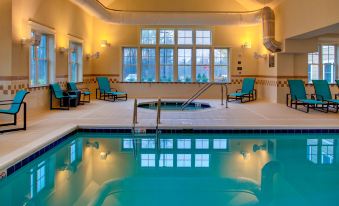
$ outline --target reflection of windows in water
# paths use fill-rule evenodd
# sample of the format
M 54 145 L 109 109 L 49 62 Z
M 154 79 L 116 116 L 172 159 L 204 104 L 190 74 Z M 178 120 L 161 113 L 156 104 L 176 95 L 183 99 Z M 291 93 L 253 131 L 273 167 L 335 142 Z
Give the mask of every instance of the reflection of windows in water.
M 160 139 L 160 148 L 163 149 L 173 149 L 173 139 Z
M 227 139 L 214 139 L 213 142 L 213 149 L 227 149 Z
M 173 154 L 160 154 L 159 167 L 173 167 Z
M 73 163 L 75 161 L 76 157 L 76 148 L 75 141 L 72 141 L 70 148 L 70 163 Z
M 141 167 L 155 167 L 155 154 L 141 154 Z
M 195 167 L 209 167 L 209 159 L 210 155 L 208 154 L 195 154 Z
M 124 138 L 126 139 L 123 139 L 123 149 L 133 149 L 133 140 L 128 138 Z
M 307 159 L 312 162 L 316 164 L 320 163 L 321 164 L 333 164 L 334 162 L 334 147 L 335 143 L 334 139 L 307 139 Z
M 177 142 L 178 145 L 177 146 L 178 149 L 191 149 L 191 139 L 178 139 Z
M 46 184 L 46 170 L 45 161 L 39 163 L 36 170 L 34 168 L 30 170 L 30 197 L 32 198 L 42 190 L 45 188 Z
M 318 163 L 318 140 L 316 139 L 308 139 L 307 142 L 307 159 L 312 162 L 316 164 Z
M 146 149 L 154 149 L 155 147 L 155 140 L 153 139 L 142 139 L 141 146 L 141 148 Z
M 198 149 L 209 149 L 209 140 L 207 139 L 196 139 L 195 144 L 195 148 Z
M 177 157 L 177 167 L 191 167 L 191 154 L 178 154 Z

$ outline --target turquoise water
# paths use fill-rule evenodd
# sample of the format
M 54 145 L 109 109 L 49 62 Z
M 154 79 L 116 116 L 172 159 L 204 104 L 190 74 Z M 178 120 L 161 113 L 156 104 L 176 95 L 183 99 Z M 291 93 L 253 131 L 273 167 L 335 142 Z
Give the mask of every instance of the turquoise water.
M 180 101 L 169 101 L 165 102 L 161 102 L 161 110 L 174 111 L 182 111 L 182 105 L 186 102 Z M 193 102 L 184 107 L 184 110 L 201 110 L 211 108 L 211 106 L 210 105 L 206 103 Z M 138 107 L 147 109 L 156 110 L 157 108 L 157 102 L 144 102 L 138 104 Z
M 0 205 L 104 205 L 124 206 L 187 205 L 197 206 L 216 205 L 242 205 L 338 205 L 339 196 L 338 135 L 332 134 L 288 135 L 196 134 L 174 135 L 160 135 L 158 141 L 151 135 L 138 135 L 133 142 L 131 135 L 123 134 L 90 134 L 80 133 L 61 145 L 35 160 L 4 180 L 0 181 Z

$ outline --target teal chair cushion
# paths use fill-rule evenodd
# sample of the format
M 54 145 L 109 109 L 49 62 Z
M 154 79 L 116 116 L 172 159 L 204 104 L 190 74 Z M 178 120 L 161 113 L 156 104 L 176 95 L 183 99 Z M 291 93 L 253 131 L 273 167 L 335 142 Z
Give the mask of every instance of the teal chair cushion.
M 339 80 L 335 80 L 337 85 L 338 87 L 339 85 Z
M 300 102 L 308 104 L 326 104 L 326 103 L 321 101 L 309 99 L 299 99 Z
M 327 101 L 335 104 L 339 104 L 339 100 L 335 99 L 329 99 L 331 100 L 327 100 Z
M 247 94 L 251 93 L 252 91 L 253 93 L 255 82 L 256 79 L 254 78 L 244 78 L 242 86 L 242 88 L 241 92 Z
M 59 99 L 67 97 L 65 96 L 63 91 L 58 83 L 53 83 L 55 84 L 51 84 L 51 87 L 56 98 Z
M 85 95 L 90 95 L 92 93 L 88 91 L 83 91 L 85 92 L 81 92 Z
M 28 92 L 24 90 L 19 90 L 16 94 L 11 105 L 9 109 L 2 109 L 1 108 L 0 113 L 15 114 L 19 112 L 21 105 L 25 97 L 29 92 Z
M 68 84 L 71 91 L 78 91 L 77 85 L 73 82 L 69 82 Z
M 105 93 L 113 92 L 111 90 L 109 81 L 107 77 L 97 77 L 98 84 L 99 86 L 100 92 Z
M 312 80 L 315 90 L 317 100 L 331 100 L 332 98 L 332 96 L 329 85 L 327 81 L 328 80 Z
M 306 92 L 304 84 L 305 83 L 301 80 L 288 80 L 289 87 L 290 89 L 291 99 L 294 100 L 306 100 L 307 98 Z
M 236 97 L 241 97 L 245 95 L 248 95 L 248 93 L 239 92 L 237 93 L 233 93 L 229 94 L 229 96 Z

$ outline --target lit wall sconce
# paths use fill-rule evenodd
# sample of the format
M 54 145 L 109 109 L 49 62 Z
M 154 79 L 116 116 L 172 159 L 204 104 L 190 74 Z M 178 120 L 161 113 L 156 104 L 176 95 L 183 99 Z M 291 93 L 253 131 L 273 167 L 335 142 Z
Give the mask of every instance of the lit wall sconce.
M 26 38 L 22 38 L 21 41 L 21 45 L 26 46 L 24 45 L 35 46 L 39 46 L 41 41 L 41 35 L 40 35 L 36 33 L 35 36 L 28 39 Z
M 243 151 L 239 153 L 242 155 L 242 156 L 244 160 L 246 160 L 250 159 L 250 153 Z
M 251 42 L 249 41 L 244 42 L 241 46 L 241 48 L 248 49 L 252 48 L 251 47 Z
M 266 59 L 267 58 L 267 54 L 260 54 L 256 52 L 254 54 L 254 58 L 257 59 L 261 58 Z
M 86 147 L 91 148 L 99 149 L 99 143 L 97 142 L 88 142 L 90 141 L 86 142 Z
M 102 160 L 106 160 L 108 155 L 111 153 L 109 152 L 101 152 L 100 155 L 100 159 Z
M 110 47 L 111 46 L 110 42 L 109 44 L 107 40 L 102 40 L 101 43 L 101 47 L 105 48 L 106 47 Z
M 261 151 L 262 150 L 266 150 L 267 146 L 266 148 L 266 144 L 259 145 L 255 144 L 253 146 L 253 152 Z
M 66 53 L 66 51 L 67 53 L 69 49 L 68 49 L 64 47 L 60 47 L 59 49 L 59 53 L 62 54 Z

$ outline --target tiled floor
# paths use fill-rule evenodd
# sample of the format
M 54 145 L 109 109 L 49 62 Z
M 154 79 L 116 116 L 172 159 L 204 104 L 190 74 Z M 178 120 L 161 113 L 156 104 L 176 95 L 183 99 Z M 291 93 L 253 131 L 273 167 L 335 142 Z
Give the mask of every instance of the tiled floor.
M 76 108 L 69 111 L 50 111 L 43 113 L 37 113 L 29 116 L 28 129 L 26 131 L 7 133 L 0 135 L 0 170 L 29 154 L 68 132 L 78 126 L 114 127 L 129 127 L 132 125 L 133 107 L 133 99 L 126 102 L 114 102 L 96 101 Z M 230 103 L 228 109 L 220 105 L 220 100 L 200 100 L 203 102 L 209 102 L 214 108 L 201 111 L 191 111 L 179 112 L 169 111 L 161 113 L 161 127 L 171 127 L 190 128 L 194 127 L 217 128 L 314 128 L 339 128 L 339 114 L 333 113 L 324 113 L 316 111 L 312 111 L 308 114 L 288 108 L 284 105 L 262 102 L 255 102 L 243 104 L 235 103 Z M 156 120 L 156 111 L 144 109 L 138 109 L 138 127 L 154 127 Z M 148 100 L 138 100 L 141 101 L 150 101 Z

